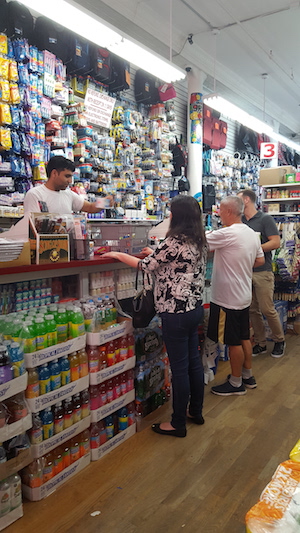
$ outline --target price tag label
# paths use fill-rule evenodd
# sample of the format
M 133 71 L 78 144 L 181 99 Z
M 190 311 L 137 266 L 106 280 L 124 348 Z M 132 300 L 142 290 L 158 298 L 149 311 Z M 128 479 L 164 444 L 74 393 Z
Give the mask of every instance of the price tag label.
M 261 160 L 265 159 L 269 160 L 274 159 L 278 160 L 278 142 L 262 142 L 260 148 L 260 158 Z

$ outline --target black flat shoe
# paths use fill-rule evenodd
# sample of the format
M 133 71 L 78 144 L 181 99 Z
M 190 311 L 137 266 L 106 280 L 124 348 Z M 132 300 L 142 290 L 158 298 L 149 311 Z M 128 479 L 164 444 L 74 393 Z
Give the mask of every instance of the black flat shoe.
M 203 425 L 205 422 L 204 418 L 202 417 L 204 416 L 198 417 L 193 417 L 188 414 L 187 415 L 187 419 L 192 422 L 198 425 Z
M 160 424 L 159 423 L 157 424 L 153 424 L 152 426 L 152 430 L 156 433 L 163 435 L 168 435 L 182 438 L 186 436 L 186 429 L 175 429 L 174 427 L 174 430 L 164 430 L 160 428 Z

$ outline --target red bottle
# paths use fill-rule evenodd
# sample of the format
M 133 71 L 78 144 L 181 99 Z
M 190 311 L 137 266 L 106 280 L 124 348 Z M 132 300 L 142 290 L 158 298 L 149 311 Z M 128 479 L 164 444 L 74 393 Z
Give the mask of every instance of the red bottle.
M 106 347 L 107 346 L 103 345 L 99 347 L 99 370 L 105 369 L 107 366 L 106 351 Z
M 134 371 L 135 370 L 131 369 L 127 371 L 127 392 L 128 392 L 134 389 Z
M 111 379 L 106 381 L 106 391 L 107 399 L 107 403 L 109 403 L 113 401 L 113 380 Z
M 128 354 L 128 358 L 133 357 L 135 354 L 135 342 L 133 334 L 128 334 L 127 337 Z
M 107 366 L 109 367 L 114 365 L 116 361 L 115 358 L 115 351 L 114 342 L 112 341 L 106 344 L 106 354 Z
M 99 384 L 99 394 L 100 402 L 99 402 L 101 407 L 107 404 L 107 397 L 106 382 Z
M 106 442 L 107 440 L 106 428 L 104 420 L 101 420 L 98 424 L 99 431 L 100 435 L 100 446 Z
M 100 444 L 100 435 L 99 428 L 97 423 L 92 423 L 90 427 L 90 445 L 91 449 L 95 449 L 99 448 Z
M 114 340 L 115 359 L 116 364 L 117 363 L 120 362 L 120 340 L 119 338 Z
M 127 336 L 123 336 L 120 341 L 120 360 L 123 361 L 127 359 L 128 357 L 128 340 Z
M 99 408 L 100 406 L 99 396 L 98 385 L 91 385 L 90 388 L 90 402 L 91 410 L 95 410 Z
M 126 372 L 123 372 L 121 375 L 121 395 L 123 395 L 127 393 L 127 377 Z
M 91 373 L 95 373 L 99 371 L 100 370 L 99 359 L 99 354 L 98 347 L 96 346 L 88 346 L 87 351 L 88 355 L 89 367 L 89 372 Z
M 116 375 L 113 380 L 114 386 L 114 399 L 116 399 L 120 397 L 121 395 L 121 380 L 120 375 Z
M 128 419 L 128 426 L 130 426 L 134 424 L 135 422 L 135 407 L 134 402 L 132 402 L 127 405 Z

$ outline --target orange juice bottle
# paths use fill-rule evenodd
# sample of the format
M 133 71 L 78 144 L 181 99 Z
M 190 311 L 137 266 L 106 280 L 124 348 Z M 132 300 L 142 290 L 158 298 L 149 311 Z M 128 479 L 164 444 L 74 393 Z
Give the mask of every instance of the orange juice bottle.
M 68 358 L 69 359 L 71 375 L 71 380 L 72 382 L 78 380 L 80 376 L 80 371 L 79 366 L 80 362 L 78 353 L 76 352 L 74 352 L 70 354 Z

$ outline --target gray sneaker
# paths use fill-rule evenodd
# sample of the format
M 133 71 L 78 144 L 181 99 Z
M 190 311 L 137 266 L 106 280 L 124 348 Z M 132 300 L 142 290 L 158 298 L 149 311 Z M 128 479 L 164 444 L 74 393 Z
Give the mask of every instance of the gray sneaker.
M 252 356 L 255 357 L 259 355 L 263 354 L 267 352 L 267 346 L 261 346 L 257 344 L 257 345 L 254 346 L 252 350 Z
M 257 387 L 257 383 L 254 376 L 250 376 L 252 377 L 245 379 L 247 378 L 242 378 L 242 382 L 245 387 L 251 389 L 253 389 Z M 231 375 L 230 373 L 227 377 L 228 382 L 231 376 Z

